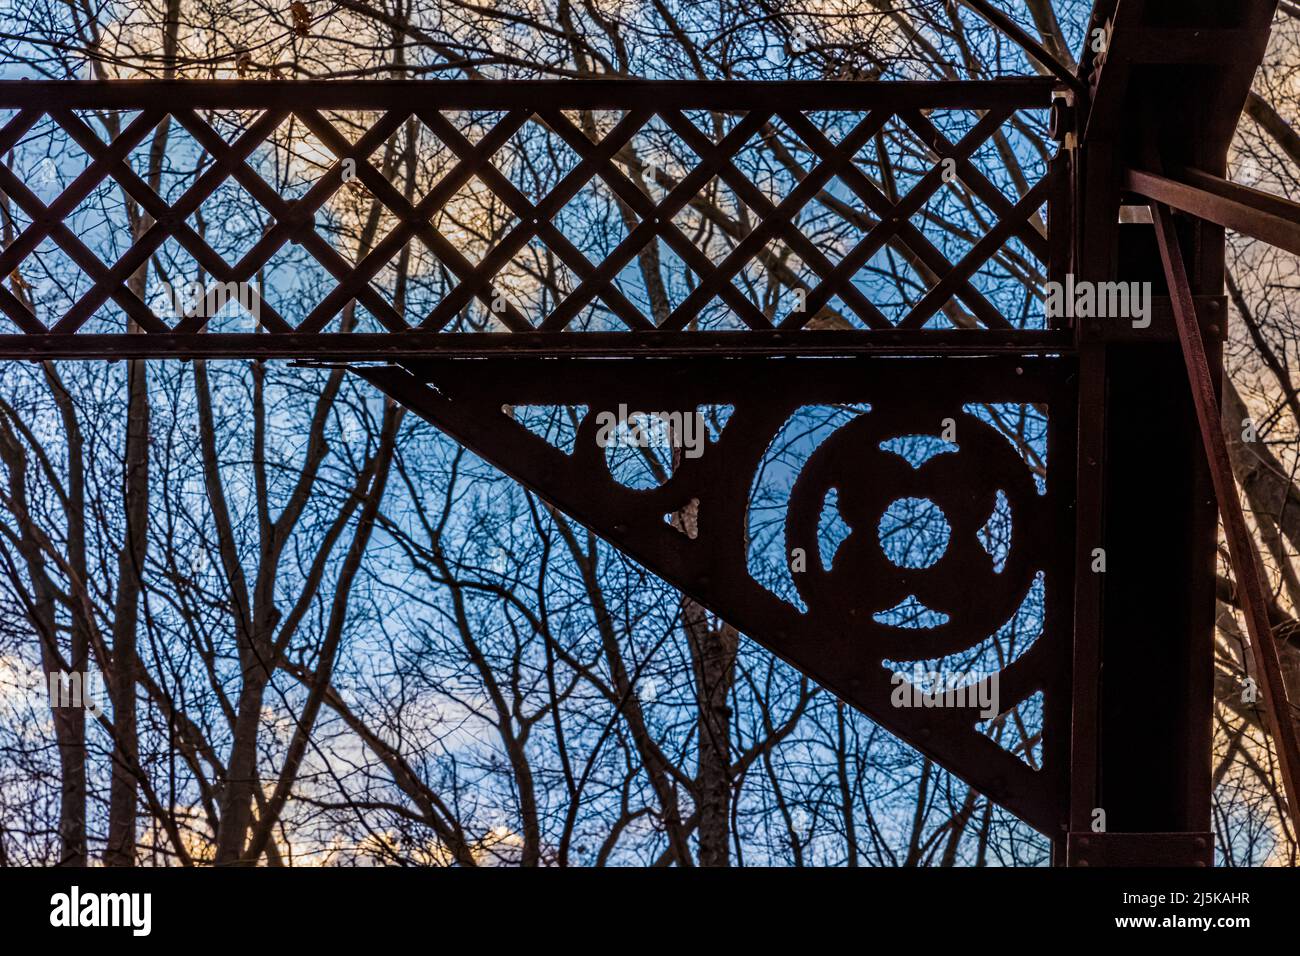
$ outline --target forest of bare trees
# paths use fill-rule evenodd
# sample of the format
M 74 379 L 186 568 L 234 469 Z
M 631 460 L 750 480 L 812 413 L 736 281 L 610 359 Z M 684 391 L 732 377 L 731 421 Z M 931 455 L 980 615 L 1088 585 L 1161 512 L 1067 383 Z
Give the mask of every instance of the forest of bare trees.
M 1049 841 L 346 370 L 278 361 L 5 362 L 0 368 L 0 865 L 644 865 L 949 866 L 1046 864 Z M 451 1 L 41 0 L 0 13 L 1 78 L 403 78 L 958 79 L 1042 72 L 1040 65 L 963 3 L 946 0 L 704 0 Z M 1292 315 L 1300 274 L 1288 253 L 1231 235 L 1225 430 L 1274 599 L 1270 610 L 1294 699 L 1300 699 L 1300 314 Z M 1260 706 L 1242 701 L 1249 658 L 1231 570 L 1220 557 L 1213 815 L 1223 864 L 1295 864 L 1298 851 Z M 1232 179 L 1292 198 L 1300 197 L 1300 7 L 1283 2 L 1231 157 Z M 818 408 L 786 429 L 751 503 L 751 569 L 780 587 L 768 555 L 786 456 L 800 456 L 853 408 Z M 189 129 L 167 118 L 130 154 L 133 170 L 164 198 L 185 189 L 211 160 Z M 406 198 L 422 195 L 456 158 L 413 118 L 390 134 L 371 160 Z M 283 196 L 301 194 L 329 156 L 316 130 L 290 118 L 249 162 Z M 49 201 L 86 162 L 66 130 L 43 125 L 0 159 Z M 196 211 L 190 225 L 233 263 L 268 229 L 267 214 L 231 183 Z M 355 263 L 394 226 L 393 216 L 359 183 L 332 201 L 317 229 Z M 1021 113 L 998 134 L 989 157 L 1009 195 L 1024 194 L 1053 151 L 1043 114 Z M 77 208 L 76 232 L 88 243 L 119 253 L 152 222 L 135 201 L 109 181 Z M 1082 0 L 1000 3 L 1059 60 L 1073 66 L 1092 6 Z M 573 164 L 534 123 L 511 134 L 498 165 L 534 201 Z M 39 316 L 64 310 L 84 278 L 50 245 L 4 283 Z M 428 310 L 448 286 L 447 270 L 413 242 L 376 279 L 396 310 Z M 747 206 L 722 182 L 681 213 L 680 225 L 709 254 L 728 249 L 749 229 Z M 442 211 L 441 230 L 478 257 L 512 224 L 490 191 L 467 188 Z M 1043 274 L 1010 242 L 981 279 L 1008 317 L 1041 316 Z M 259 277 L 262 295 L 282 311 L 310 311 L 330 286 L 305 249 L 287 245 L 276 268 Z M 514 305 L 529 314 L 558 299 L 572 278 L 547 250 L 530 247 L 512 260 L 504 281 Z M 676 183 L 685 146 L 653 127 L 614 158 L 631 180 L 651 194 Z M 628 281 L 648 313 L 660 318 L 692 288 L 689 268 L 651 246 Z M 744 293 L 769 312 L 806 281 L 788 249 L 774 243 L 743 276 Z M 871 260 L 873 295 L 886 311 L 925 290 L 926 267 L 898 246 Z M 54 707 L 31 691 L 33 677 L 53 670 L 103 675 L 103 711 Z M 987 210 L 960 194 L 926 208 L 924 230 L 938 246 L 969 244 Z M 887 126 L 862 168 L 888 194 L 927 158 Z M 598 247 L 625 236 L 633 213 L 609 193 L 593 193 L 570 214 Z M 166 242 L 130 280 L 146 301 L 196 275 L 177 244 Z M 770 135 L 745 156 L 756 178 L 798 180 L 807 158 L 786 137 Z M 1013 406 L 992 418 L 1041 473 L 1042 420 L 1033 406 Z M 862 212 L 831 194 L 802 228 L 822 247 L 834 246 Z M 514 408 L 512 414 L 556 443 L 573 440 L 573 410 Z M 991 730 L 1032 766 L 1039 716 L 1025 711 Z M 672 460 L 621 448 L 618 466 L 628 484 L 661 481 Z M 84 128 L 107 142 L 132 118 L 116 112 L 77 111 Z M 0 193 L 0 244 L 10 245 L 26 221 Z M 254 117 L 215 113 L 203 119 L 228 142 Z M 334 127 L 355 138 L 375 120 L 362 112 L 330 114 Z M 1007 647 L 1032 638 L 1033 602 L 1000 638 Z M 475 143 L 496 119 L 466 113 L 456 124 Z M 589 136 L 618 118 L 592 110 L 572 119 Z M 933 546 L 920 519 L 899 523 L 909 546 Z M 370 319 L 354 300 L 335 324 L 360 329 Z M 231 310 L 211 326 L 250 332 L 250 317 Z M 456 327 L 482 330 L 491 317 L 467 305 Z M 814 320 L 829 328 L 849 322 L 831 303 Z M 730 119 L 700 116 L 700 128 L 718 134 Z M 970 318 L 953 302 L 943 312 L 953 326 Z M 710 408 L 709 427 L 719 429 L 728 410 Z

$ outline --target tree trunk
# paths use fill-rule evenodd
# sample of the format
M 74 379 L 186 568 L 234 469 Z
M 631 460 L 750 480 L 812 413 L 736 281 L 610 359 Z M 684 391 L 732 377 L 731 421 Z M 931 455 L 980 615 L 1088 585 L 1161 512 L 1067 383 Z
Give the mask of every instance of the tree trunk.
M 103 859 L 106 866 L 133 866 L 135 862 L 138 757 L 136 715 L 137 638 L 140 596 L 148 530 L 148 451 L 150 414 L 145 361 L 135 360 L 129 365 L 129 404 L 126 443 L 125 490 L 126 531 L 118 559 L 118 588 L 112 632 L 113 675 L 111 695 L 114 744 L 109 805 L 108 837 Z
M 699 864 L 705 867 L 727 867 L 730 862 L 731 773 L 730 768 L 731 750 L 729 698 L 734 682 L 739 635 L 735 628 L 721 622 L 717 628 L 709 627 L 705 610 L 689 598 L 683 598 L 686 626 L 691 648 L 697 686 L 697 703 L 698 765 L 695 785 L 698 820 Z

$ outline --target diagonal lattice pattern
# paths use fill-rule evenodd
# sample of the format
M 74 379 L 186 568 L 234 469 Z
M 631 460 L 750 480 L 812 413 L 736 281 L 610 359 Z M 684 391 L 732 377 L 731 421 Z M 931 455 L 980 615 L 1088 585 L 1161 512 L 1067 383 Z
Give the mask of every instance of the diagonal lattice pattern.
M 407 345 L 489 333 L 489 340 L 576 332 L 668 336 L 755 333 L 791 343 L 808 334 L 980 330 L 1002 334 L 1046 330 L 1025 293 L 1048 274 L 1047 208 L 1054 179 L 1028 146 L 1025 131 L 1040 119 L 1050 88 L 1039 81 L 948 84 L 436 83 L 410 84 L 216 83 L 0 84 L 0 189 L 5 199 L 5 245 L 0 251 L 2 337 L 38 336 L 47 348 L 74 354 L 86 338 L 134 332 L 154 337 L 164 355 L 179 341 L 244 331 L 292 342 L 288 352 L 311 355 L 313 335 L 396 334 Z M 255 327 L 236 327 L 200 308 L 169 312 L 143 278 L 146 264 L 157 281 L 254 285 L 260 295 Z M 162 141 L 177 159 L 147 182 L 146 154 Z

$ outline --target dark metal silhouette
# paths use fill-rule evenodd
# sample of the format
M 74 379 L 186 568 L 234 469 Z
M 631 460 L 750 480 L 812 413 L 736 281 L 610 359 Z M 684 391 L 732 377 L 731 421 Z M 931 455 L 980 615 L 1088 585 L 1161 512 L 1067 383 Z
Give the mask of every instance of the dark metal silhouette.
M 50 239 L 93 281 L 66 312 L 45 323 L 12 291 L 0 288 L 0 309 L 14 328 L 0 335 L 0 356 L 11 358 L 246 357 L 389 363 L 355 371 L 1053 839 L 1057 861 L 1076 865 L 1212 863 L 1209 809 L 1216 493 L 1226 505 L 1225 522 L 1291 803 L 1300 803 L 1300 760 L 1272 637 L 1257 604 L 1260 577 L 1216 430 L 1227 305 L 1222 293 L 1224 226 L 1300 253 L 1300 206 L 1225 181 L 1227 147 L 1267 38 L 1275 1 L 1100 0 L 1076 76 L 993 7 L 972 3 L 1059 77 L 938 83 L 386 82 L 202 82 L 0 83 L 0 107 L 17 111 L 0 132 L 0 156 L 48 114 L 93 162 L 48 206 L 1 163 L 0 189 L 32 221 L 0 255 L 0 275 L 11 275 Z M 299 243 L 335 278 L 335 288 L 303 315 L 283 315 L 264 303 L 258 334 L 207 332 L 202 314 L 165 321 L 125 282 L 170 238 L 216 282 L 249 281 L 287 243 Z M 977 647 L 1014 616 L 1039 575 L 1045 592 L 1042 636 L 997 673 L 1003 714 L 1041 693 L 1042 736 L 1014 753 L 995 742 L 975 707 L 897 708 L 884 661 L 928 660 Z M 746 513 L 752 480 L 773 437 L 802 405 L 864 402 L 872 407 L 821 444 L 794 481 L 785 516 L 785 549 L 808 560 L 792 578 L 802 609 L 755 581 L 746 564 Z M 1064 318 L 1027 330 L 1005 315 L 970 280 L 1013 237 L 1051 280 L 1153 282 L 1156 291 L 1151 327 Z M 600 416 L 624 405 L 690 414 L 705 403 L 731 406 L 731 419 L 698 459 L 681 458 L 660 487 L 636 491 L 617 481 L 596 438 Z M 970 159 L 1017 110 L 1049 108 L 1060 148 L 1046 176 L 1009 201 Z M 498 304 L 497 274 L 531 241 L 544 244 L 578 281 L 537 317 L 507 303 L 494 311 L 499 331 L 468 331 L 458 319 L 473 303 Z M 126 157 L 169 114 L 213 160 L 184 195 L 168 204 L 132 171 Z M 303 197 L 282 198 L 245 161 L 292 112 L 334 157 Z M 425 196 L 408 201 L 371 164 L 371 153 L 413 115 L 458 159 Z M 63 222 L 105 179 L 117 182 L 153 220 L 123 255 L 103 263 Z M 932 568 L 898 568 L 875 533 L 885 508 L 902 496 L 925 496 L 940 505 L 951 529 L 947 549 Z M 351 161 L 360 182 L 398 223 L 357 263 L 347 260 L 315 226 Z M 274 223 L 237 263 L 226 262 L 186 221 L 229 178 L 239 183 Z M 547 195 L 532 201 L 491 164 L 492 153 L 527 123 L 539 123 L 579 160 Z M 479 262 L 471 262 L 431 219 L 475 176 L 511 211 L 516 224 Z M 775 122 L 796 134 L 818 162 L 784 199 L 772 200 L 735 167 L 736 153 Z M 954 263 L 912 221 L 944 183 L 949 170 L 997 217 Z M 720 261 L 709 259 L 673 221 L 716 177 L 745 202 L 757 220 Z M 617 277 L 651 242 L 677 253 L 698 284 L 659 322 L 621 291 Z M 456 280 L 450 291 L 425 314 L 401 314 L 373 280 L 410 241 L 422 243 Z M 812 270 L 801 309 L 767 313 L 732 281 L 770 241 L 781 241 Z M 594 261 L 553 220 L 590 183 L 601 182 L 635 219 L 623 241 Z M 854 155 L 892 119 L 928 148 L 930 168 L 899 196 L 889 196 L 854 166 Z M 655 197 L 630 179 L 617 155 L 655 117 L 699 158 L 694 168 Z M 893 321 L 851 280 L 885 245 L 907 250 L 935 281 Z M 853 247 L 835 263 L 798 230 L 798 213 L 834 176 L 848 188 L 860 213 Z M 967 406 L 1004 401 L 1044 411 L 1047 455 L 1041 494 L 1023 456 Z M 510 412 L 516 405 L 585 405 L 571 453 L 527 431 Z M 1000 570 L 976 540 L 1001 493 L 1010 515 L 1012 544 Z M 955 449 L 914 466 L 881 446 L 905 435 L 942 439 L 950 421 Z M 113 143 L 100 142 L 75 109 L 141 109 Z M 833 490 L 849 532 L 829 563 L 818 556 L 819 520 Z M 947 619 L 920 630 L 883 623 L 880 615 L 910 595 Z M 946 140 L 926 113 L 944 108 L 978 111 L 981 119 L 958 142 Z M 442 115 L 454 109 L 499 110 L 501 119 L 474 143 Z M 231 143 L 200 116 L 205 109 L 261 111 Z M 354 144 L 327 120 L 328 110 L 377 110 L 378 119 Z M 620 110 L 623 118 L 594 142 L 563 111 Z M 693 108 L 739 116 L 716 144 L 686 117 Z M 810 117 L 821 110 L 854 113 L 851 132 L 832 143 Z M 355 300 L 379 327 L 341 330 L 332 323 Z M 617 326 L 577 332 L 574 321 L 597 302 Z M 735 321 L 732 329 L 699 328 L 701 317 L 720 302 Z M 936 315 L 955 301 L 967 328 L 934 328 Z M 1120 220 L 1121 207 L 1154 205 L 1156 224 Z M 111 329 L 93 316 L 110 301 L 126 321 Z M 843 309 L 838 328 L 817 320 L 833 300 Z M 1032 221 L 1046 207 L 1046 236 Z

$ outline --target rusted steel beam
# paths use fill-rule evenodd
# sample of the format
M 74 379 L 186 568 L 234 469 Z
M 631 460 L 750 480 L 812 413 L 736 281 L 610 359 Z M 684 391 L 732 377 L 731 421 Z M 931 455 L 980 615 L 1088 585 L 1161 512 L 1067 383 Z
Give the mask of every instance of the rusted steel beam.
M 213 342 L 128 345 L 120 353 L 106 353 L 107 343 L 68 345 L 58 337 L 65 333 L 116 335 L 121 326 L 85 325 L 110 300 L 146 334 L 183 336 L 200 333 L 208 320 L 203 309 L 163 319 L 126 286 L 126 279 L 172 238 L 206 275 L 226 285 L 250 282 L 289 243 L 298 244 L 335 284 L 305 316 L 284 316 L 262 301 L 258 328 L 275 336 L 324 332 L 353 300 L 393 335 L 435 333 L 453 324 L 476 302 L 494 313 L 495 324 L 519 334 L 564 331 L 588 307 L 606 308 L 631 333 L 686 330 L 717 303 L 755 332 L 802 332 L 834 299 L 864 327 L 888 332 L 894 324 L 853 280 L 874 253 L 889 243 L 906 248 L 938 279 L 900 325 L 921 328 L 955 296 L 984 327 L 1000 334 L 1015 328 L 971 278 L 1014 235 L 1041 261 L 1049 245 L 1030 222 L 1051 191 L 1041 182 L 1012 204 L 968 160 L 1020 106 L 1046 107 L 1051 86 L 1035 78 L 953 83 L 716 83 L 631 81 L 267 82 L 221 81 L 0 82 L 0 108 L 18 106 L 18 114 L 0 129 L 0 147 L 9 148 L 46 113 L 94 160 L 49 206 L 0 162 L 0 187 L 29 224 L 0 255 L 0 275 L 17 275 L 48 239 L 93 281 L 61 314 L 36 316 L 32 306 L 0 287 L 0 313 L 34 340 L 5 354 L 27 356 L 38 341 L 51 348 L 46 357 L 212 354 Z M 214 162 L 175 201 L 167 202 L 133 172 L 125 157 L 161 116 L 170 114 Z M 999 218 L 956 266 L 910 220 L 945 181 L 949 164 Z M 104 182 L 116 184 L 149 214 L 154 223 L 112 262 L 101 261 L 63 221 L 84 197 Z M 459 161 L 421 198 L 403 196 L 368 158 L 413 113 Z M 333 157 L 304 195 L 290 199 L 268 184 L 247 159 L 292 112 Z M 854 155 L 894 116 L 908 124 L 931 149 L 936 164 L 903 197 L 887 197 L 855 166 Z M 491 157 L 532 117 L 582 159 L 535 203 L 494 166 Z M 350 171 L 397 223 L 358 263 L 351 262 L 316 226 L 317 215 L 341 188 Z M 779 203 L 747 180 L 736 159 L 769 122 L 789 125 L 816 157 L 816 165 Z M 699 278 L 694 290 L 663 319 L 648 318 L 615 279 L 634 257 L 661 241 Z M 713 260 L 675 221 L 715 176 L 725 182 L 759 219 L 720 262 Z M 190 215 L 227 183 L 237 184 L 269 218 L 269 228 L 231 264 L 187 222 Z M 629 179 L 614 157 L 657 116 L 700 160 L 661 198 Z M 470 179 L 477 178 L 517 221 L 475 262 L 437 224 L 439 214 Z M 614 249 L 592 259 L 555 219 L 583 189 L 598 185 L 614 193 L 639 219 Z M 530 243 L 539 243 L 580 281 L 542 314 L 528 317 L 500 294 L 503 272 Z M 412 240 L 421 243 L 454 282 L 423 317 L 398 311 L 374 280 Z M 771 241 L 780 241 L 813 271 L 812 284 L 799 280 L 800 303 L 784 314 L 767 315 L 734 280 Z M 798 217 L 835 176 L 871 211 L 859 216 L 841 214 L 857 241 L 838 264 L 802 232 Z M 110 143 L 102 143 L 72 107 L 128 108 L 139 102 L 145 113 Z M 256 343 L 254 350 L 300 357 L 391 358 L 413 342 L 371 352 L 315 348 L 306 337 L 291 346 Z M 982 119 L 953 144 L 924 115 L 928 109 L 957 106 L 983 111 Z M 464 108 L 503 108 L 506 114 L 474 145 L 442 113 Z M 576 128 L 563 109 L 618 108 L 624 116 L 597 142 Z M 734 110 L 745 115 L 715 144 L 687 117 L 690 109 Z M 261 116 L 230 142 L 203 116 L 222 107 L 260 110 Z M 326 111 L 361 108 L 381 110 L 355 144 L 335 128 Z M 804 114 L 826 110 L 862 116 L 847 136 L 834 143 Z M 418 345 L 441 353 L 442 342 Z
M 1300 204 L 1196 170 L 1183 170 L 1177 179 L 1131 168 L 1125 175 L 1125 188 L 1143 197 L 1300 255 Z
M 1127 138 L 1125 128 L 1153 103 L 1191 99 L 1198 104 L 1195 136 L 1202 155 L 1225 153 L 1265 49 L 1278 0 L 1235 0 L 1231 2 L 1151 2 L 1147 0 L 1096 0 L 1087 30 L 1079 70 L 1090 86 L 1091 95 L 1080 119 L 1085 139 L 1135 143 L 1140 137 Z M 1166 110 L 1141 121 L 1151 130 L 1167 125 Z
M 1213 861 L 1214 834 L 1210 832 L 1101 833 L 1086 831 L 1069 833 L 1067 848 L 1067 865 L 1078 867 L 1208 867 Z
M 1069 330 L 887 330 L 842 330 L 709 332 L 563 333 L 306 333 L 0 334 L 0 359 L 17 360 L 65 359 L 218 358 L 311 359 L 340 361 L 407 360 L 441 357 L 652 356 L 802 356 L 903 355 L 1035 355 L 1070 354 L 1074 347 Z
M 1096 549 L 1101 544 L 1105 523 L 1105 444 L 1106 349 L 1095 344 L 1081 347 L 1078 356 L 1077 427 L 1077 474 L 1074 487 L 1075 539 L 1073 619 L 1069 829 L 1076 832 L 1086 832 L 1093 822 L 1093 812 L 1099 803 L 1098 782 L 1100 722 L 1100 686 L 1103 619 L 1103 576 L 1090 572 Z
M 770 110 L 861 110 L 879 108 L 1047 108 L 1056 80 L 1049 77 L 1015 77 L 972 81 L 712 81 L 590 80 L 304 81 L 216 80 L 0 81 L 0 108 L 134 109 L 166 103 L 211 109 L 296 109 L 305 106 L 334 109 L 380 109 L 418 104 L 425 109 L 512 109 L 529 102 L 547 108 L 624 110 L 639 106 L 751 110 L 757 103 Z
M 1164 266 L 1202 438 L 1226 536 L 1257 673 L 1260 679 L 1266 715 L 1276 747 L 1293 825 L 1300 833 L 1300 740 L 1291 713 L 1277 649 L 1267 615 L 1268 603 L 1258 556 L 1245 521 L 1222 428 L 1218 393 L 1207 359 L 1171 210 L 1165 205 L 1154 201 L 1151 206 L 1162 261 Z
M 1131 64 L 1192 65 L 1234 65 L 1240 63 L 1242 57 L 1241 50 L 1266 43 L 1269 31 L 1267 25 L 1260 27 L 1228 29 L 1200 27 L 1196 28 L 1161 28 L 1129 30 L 1125 37 L 1125 52 Z

